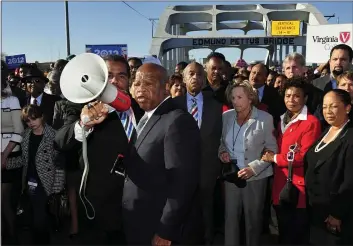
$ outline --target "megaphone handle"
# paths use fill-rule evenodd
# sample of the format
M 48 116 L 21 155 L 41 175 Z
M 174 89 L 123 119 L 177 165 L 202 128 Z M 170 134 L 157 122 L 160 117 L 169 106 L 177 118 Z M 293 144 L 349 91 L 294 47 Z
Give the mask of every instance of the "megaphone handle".
M 93 220 L 95 217 L 95 210 L 92 204 L 87 198 L 85 193 L 86 189 L 86 185 L 89 169 L 89 165 L 87 153 L 87 144 L 86 133 L 83 125 L 82 128 L 82 139 L 83 137 L 82 146 L 82 152 L 84 163 L 84 171 L 82 176 L 81 181 L 79 192 L 79 195 L 80 199 L 82 202 L 85 209 L 86 215 L 88 219 Z M 93 212 L 93 214 L 94 215 L 90 216 L 86 205 L 86 201 L 91 208 Z M 82 192 L 83 190 L 83 194 Z

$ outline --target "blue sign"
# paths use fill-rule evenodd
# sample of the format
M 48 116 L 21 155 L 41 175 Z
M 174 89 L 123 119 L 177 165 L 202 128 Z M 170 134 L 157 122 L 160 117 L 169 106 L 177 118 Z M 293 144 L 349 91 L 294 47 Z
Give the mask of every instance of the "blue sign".
M 126 59 L 127 57 L 127 44 L 117 44 L 115 45 L 86 45 L 86 52 L 90 53 L 94 53 L 102 57 L 104 57 L 108 55 L 120 55 L 125 57 Z
M 25 54 L 18 54 L 20 55 L 9 56 L 5 56 L 5 61 L 8 66 L 9 69 L 15 69 L 19 67 L 22 64 L 26 63 L 26 58 Z

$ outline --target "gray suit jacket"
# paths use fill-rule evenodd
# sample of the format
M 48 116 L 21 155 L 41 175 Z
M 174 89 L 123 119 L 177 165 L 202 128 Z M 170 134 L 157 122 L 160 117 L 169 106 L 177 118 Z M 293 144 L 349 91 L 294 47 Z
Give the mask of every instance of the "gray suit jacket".
M 54 148 L 54 140 L 56 132 L 53 128 L 48 125 L 47 124 L 44 128 L 42 140 L 38 148 L 35 159 L 35 163 L 39 178 L 43 185 L 44 189 L 48 195 L 54 193 L 58 193 L 64 188 L 65 178 L 65 174 L 64 170 L 59 168 L 55 165 L 56 159 L 58 152 Z M 24 168 L 23 167 L 22 183 L 24 188 L 26 183 L 27 169 L 28 168 L 29 140 L 31 132 L 31 128 L 27 128 L 23 134 L 23 140 L 21 144 L 22 150 L 22 156 Z
M 331 89 L 332 89 L 332 85 L 327 83 L 330 83 L 331 79 L 330 75 L 326 75 L 326 76 L 318 78 L 314 80 L 313 80 L 312 84 L 316 87 L 320 89 L 325 92 Z M 326 91 L 325 89 L 326 86 Z
M 243 136 L 244 140 L 244 148 L 245 152 L 244 154 L 245 164 L 253 169 L 255 175 L 251 178 L 246 181 L 249 181 L 262 179 L 272 175 L 273 171 L 271 163 L 263 161 L 261 161 L 262 153 L 264 149 L 267 149 L 277 153 L 278 149 L 276 140 L 273 133 L 274 132 L 273 119 L 271 115 L 263 111 L 253 107 L 252 112 Z M 234 125 L 234 121 L 236 116 L 236 112 L 233 108 L 232 110 L 226 111 L 223 115 L 223 125 L 221 143 L 219 150 L 219 157 L 222 152 L 230 152 L 232 146 L 227 146 L 227 143 L 223 140 L 226 138 L 226 134 L 229 134 L 230 130 Z

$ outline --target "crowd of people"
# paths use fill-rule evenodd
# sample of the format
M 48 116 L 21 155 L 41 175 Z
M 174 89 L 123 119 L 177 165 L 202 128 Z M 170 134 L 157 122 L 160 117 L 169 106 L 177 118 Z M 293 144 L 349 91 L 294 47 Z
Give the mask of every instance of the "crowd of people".
M 58 60 L 46 76 L 35 64 L 24 64 L 13 73 L 2 60 L 1 94 L 2 122 L 1 128 L 2 142 L 1 156 L 3 243 L 18 244 L 19 230 L 26 228 L 31 231 L 31 241 L 27 244 L 50 244 L 52 231 L 61 227 L 63 218 L 70 217 L 70 238 L 74 244 L 154 245 L 165 246 L 174 244 L 191 245 L 214 245 L 216 233 L 224 235 L 224 245 L 259 245 L 263 234 L 270 234 L 270 224 L 278 229 L 278 244 L 289 245 L 344 245 L 353 244 L 353 127 L 352 121 L 353 83 L 353 51 L 349 46 L 341 44 L 332 48 L 328 62 L 314 70 L 306 66 L 305 58 L 299 53 L 290 54 L 284 59 L 281 72 L 262 63 L 248 65 L 243 60 L 232 66 L 221 53 L 213 52 L 206 58 L 206 64 L 180 62 L 171 75 L 162 65 L 151 62 L 146 63 L 135 57 L 127 59 L 118 55 L 109 55 L 103 58 L 108 69 L 108 81 L 118 89 L 131 97 L 131 107 L 122 113 L 100 101 L 93 101 L 86 104 L 78 104 L 68 101 L 60 91 L 60 78 L 64 69 L 74 57 Z M 83 138 L 87 138 L 87 154 L 89 169 L 83 200 L 79 193 L 84 164 L 82 146 Z M 59 210 L 51 208 L 59 199 Z M 91 237 L 85 237 L 84 230 L 90 230 Z M 271 217 L 271 208 L 275 210 L 276 218 Z

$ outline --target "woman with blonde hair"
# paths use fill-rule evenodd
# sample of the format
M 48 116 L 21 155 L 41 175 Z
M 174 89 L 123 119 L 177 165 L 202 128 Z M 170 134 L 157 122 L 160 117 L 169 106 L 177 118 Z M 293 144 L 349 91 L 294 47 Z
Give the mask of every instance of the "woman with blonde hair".
M 353 71 L 347 71 L 345 72 L 339 76 L 338 75 L 337 81 L 338 85 L 337 88 L 340 89 L 344 90 L 348 92 L 351 98 L 351 102 L 353 102 Z
M 174 75 L 170 76 L 168 84 L 169 84 L 169 88 L 170 94 L 172 98 L 179 96 L 185 95 L 186 91 L 185 85 L 183 81 L 183 76 L 179 74 L 172 74 Z
M 246 227 L 246 245 L 259 245 L 262 228 L 262 221 L 268 178 L 273 174 L 271 163 L 261 160 L 262 152 L 266 150 L 276 153 L 277 149 L 276 139 L 273 134 L 274 129 L 272 116 L 266 112 L 255 108 L 258 98 L 250 83 L 244 81 L 230 86 L 227 92 L 227 98 L 232 104 L 234 108 L 223 113 L 223 124 L 221 142 L 219 150 L 219 156 L 221 160 L 230 172 L 231 179 L 226 179 L 225 186 L 226 199 L 225 214 L 225 245 L 239 245 L 240 231 L 240 222 L 243 207 Z

